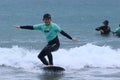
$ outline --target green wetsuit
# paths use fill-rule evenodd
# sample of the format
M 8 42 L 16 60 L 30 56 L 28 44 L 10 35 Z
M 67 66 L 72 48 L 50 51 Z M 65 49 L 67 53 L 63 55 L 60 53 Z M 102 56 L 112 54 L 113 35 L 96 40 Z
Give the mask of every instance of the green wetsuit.
M 115 31 L 115 32 L 117 36 L 120 36 L 120 27 L 118 27 Z
M 54 39 L 58 34 L 59 33 L 61 32 L 61 28 L 56 24 L 51 22 L 50 24 L 46 26 L 45 23 L 41 24 L 33 25 L 33 29 L 36 30 L 41 30 L 45 36 L 47 41 L 48 42 Z

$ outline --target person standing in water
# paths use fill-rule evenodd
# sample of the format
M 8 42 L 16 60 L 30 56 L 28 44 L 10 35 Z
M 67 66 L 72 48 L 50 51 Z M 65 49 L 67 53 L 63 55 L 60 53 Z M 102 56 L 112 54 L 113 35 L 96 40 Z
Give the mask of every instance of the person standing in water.
M 109 34 L 111 31 L 110 27 L 107 25 L 109 25 L 109 21 L 107 20 L 106 19 L 103 23 L 104 25 L 96 28 L 95 30 L 98 31 L 100 31 L 101 34 Z
M 120 37 L 120 23 L 118 28 L 116 28 L 116 29 L 113 33 L 113 35 L 115 35 L 119 37 Z
M 58 50 L 60 46 L 59 38 L 58 37 L 59 32 L 60 33 L 64 36 L 71 40 L 76 41 L 76 38 L 73 38 L 65 32 L 56 24 L 51 21 L 51 15 L 47 13 L 48 14 L 44 14 L 43 17 L 43 22 L 45 23 L 38 24 L 31 26 L 23 26 L 17 25 L 16 28 L 27 29 L 34 30 L 38 30 L 42 31 L 46 38 L 48 44 L 45 46 L 38 56 L 38 57 L 41 61 L 42 63 L 46 65 L 51 66 L 53 65 L 53 57 L 51 52 Z M 45 57 L 46 55 L 48 58 L 48 62 L 47 59 Z

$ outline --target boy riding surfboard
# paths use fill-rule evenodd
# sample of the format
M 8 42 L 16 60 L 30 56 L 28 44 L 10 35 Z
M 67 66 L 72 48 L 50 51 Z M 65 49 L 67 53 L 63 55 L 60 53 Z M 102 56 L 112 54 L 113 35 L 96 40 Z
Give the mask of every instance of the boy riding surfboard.
M 48 14 L 44 14 L 43 17 L 43 21 L 44 23 L 34 25 L 30 26 L 23 26 L 17 25 L 16 28 L 26 29 L 33 30 L 39 30 L 45 35 L 47 42 L 47 44 L 42 50 L 38 56 L 38 57 L 44 65 L 51 66 L 53 66 L 53 58 L 52 53 L 53 51 L 57 51 L 59 49 L 60 45 L 59 39 L 58 36 L 59 33 L 71 40 L 76 41 L 76 38 L 74 38 L 69 35 L 64 31 L 56 24 L 51 21 L 51 15 L 47 13 Z M 46 55 L 48 58 L 48 62 L 47 59 L 45 57 Z

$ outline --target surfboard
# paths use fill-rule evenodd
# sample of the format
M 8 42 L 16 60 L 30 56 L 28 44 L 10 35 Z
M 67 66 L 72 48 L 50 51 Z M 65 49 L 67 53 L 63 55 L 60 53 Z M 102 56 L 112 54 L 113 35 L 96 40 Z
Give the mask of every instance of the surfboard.
M 42 68 L 44 69 L 42 70 L 49 71 L 57 72 L 60 71 L 64 71 L 66 70 L 62 67 L 58 66 L 47 66 Z

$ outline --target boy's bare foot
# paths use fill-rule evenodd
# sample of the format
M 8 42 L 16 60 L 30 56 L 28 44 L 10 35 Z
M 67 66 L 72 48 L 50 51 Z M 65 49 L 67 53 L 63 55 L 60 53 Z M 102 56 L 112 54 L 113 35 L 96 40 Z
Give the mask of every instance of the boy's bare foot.
M 54 65 L 47 65 L 47 67 L 52 67 Z

